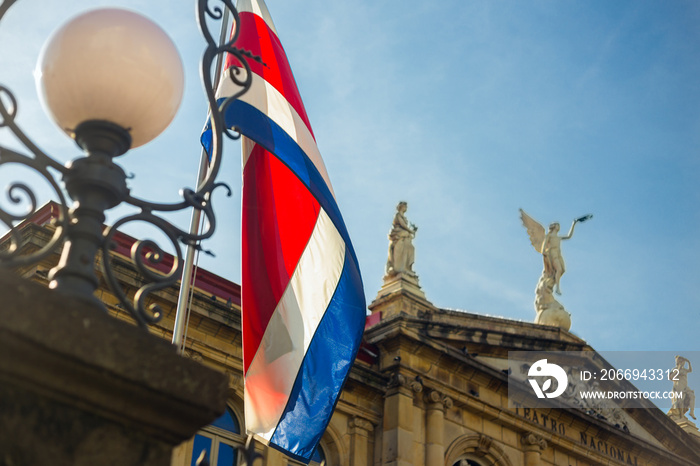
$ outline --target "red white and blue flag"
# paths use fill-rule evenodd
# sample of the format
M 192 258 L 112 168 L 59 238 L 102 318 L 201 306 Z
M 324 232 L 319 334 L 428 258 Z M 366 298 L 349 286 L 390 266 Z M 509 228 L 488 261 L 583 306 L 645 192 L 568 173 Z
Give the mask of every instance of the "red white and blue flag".
M 266 6 L 262 0 L 238 0 L 240 34 L 234 46 L 261 57 L 261 62 L 249 60 L 253 76 L 251 90 L 229 105 L 224 116 L 227 127 L 235 127 L 242 135 L 243 186 L 242 209 L 242 323 L 245 386 L 245 422 L 247 430 L 265 443 L 283 451 L 295 459 L 308 463 L 330 419 L 359 347 L 364 327 L 366 308 L 358 262 L 336 201 L 291 69 Z M 224 79 L 218 88 L 217 98 L 223 99 L 240 89 L 229 79 Z M 229 54 L 225 68 L 240 64 Z

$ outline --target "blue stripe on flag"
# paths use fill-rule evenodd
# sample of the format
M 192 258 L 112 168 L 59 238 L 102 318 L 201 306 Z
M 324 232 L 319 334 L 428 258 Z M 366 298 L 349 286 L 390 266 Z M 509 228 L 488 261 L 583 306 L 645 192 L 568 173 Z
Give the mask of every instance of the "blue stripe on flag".
M 351 255 L 346 254 L 344 268 L 335 292 L 310 344 L 292 390 L 288 404 L 270 441 L 270 446 L 280 449 L 297 460 L 307 463 L 331 418 L 336 404 L 329 405 L 328 401 L 333 399 L 333 394 L 339 393 L 349 373 L 359 347 L 353 348 L 354 344 L 362 338 L 365 318 L 365 303 L 362 283 L 357 263 Z M 323 429 L 318 429 L 319 424 L 324 425 Z
M 288 166 L 307 187 L 319 202 L 330 218 L 349 249 L 356 263 L 357 258 L 339 208 L 325 181 L 313 163 L 297 143 L 278 125 L 266 115 L 256 108 L 249 104 L 240 100 L 235 100 L 227 108 L 224 117 L 226 126 L 230 128 L 235 127 L 242 134 L 259 144 Z M 202 143 L 208 154 L 211 146 L 211 130 L 208 123 L 201 137 Z M 219 103 L 224 102 L 221 98 Z

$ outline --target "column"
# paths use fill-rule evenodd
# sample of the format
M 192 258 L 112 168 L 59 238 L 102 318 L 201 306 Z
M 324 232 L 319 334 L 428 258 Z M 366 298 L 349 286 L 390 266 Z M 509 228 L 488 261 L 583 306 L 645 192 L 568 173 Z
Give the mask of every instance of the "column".
M 368 439 L 370 434 L 374 428 L 371 422 L 356 416 L 349 420 L 349 432 L 351 437 L 350 466 L 366 466 L 371 464 L 368 448 Z
M 540 464 L 541 451 L 547 448 L 547 441 L 539 435 L 532 433 L 526 433 L 521 438 L 521 442 L 525 448 L 525 466 L 539 466 Z
M 445 451 L 444 440 L 444 416 L 445 408 L 451 408 L 453 404 L 451 399 L 443 395 L 437 391 L 431 391 L 427 397 L 426 424 L 426 465 L 439 465 L 444 463 L 444 455 Z
M 382 464 L 386 466 L 413 466 L 413 399 L 414 393 L 420 393 L 422 386 L 419 382 L 408 379 L 397 372 L 393 376 L 387 391 L 384 405 L 383 428 Z

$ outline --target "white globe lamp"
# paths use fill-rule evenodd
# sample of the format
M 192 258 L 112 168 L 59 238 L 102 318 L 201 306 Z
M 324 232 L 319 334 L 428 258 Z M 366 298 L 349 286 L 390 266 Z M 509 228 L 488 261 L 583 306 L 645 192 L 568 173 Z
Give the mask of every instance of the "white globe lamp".
M 172 121 L 181 102 L 184 86 L 184 74 L 182 62 L 173 42 L 163 30 L 149 19 L 128 10 L 110 8 L 90 11 L 74 18 L 54 32 L 44 45 L 38 61 L 35 76 L 38 92 L 47 112 L 60 128 L 84 147 L 81 133 L 92 133 L 96 127 L 103 133 L 113 130 L 123 133 L 118 137 L 126 139 L 113 156 L 147 143 L 160 134 Z

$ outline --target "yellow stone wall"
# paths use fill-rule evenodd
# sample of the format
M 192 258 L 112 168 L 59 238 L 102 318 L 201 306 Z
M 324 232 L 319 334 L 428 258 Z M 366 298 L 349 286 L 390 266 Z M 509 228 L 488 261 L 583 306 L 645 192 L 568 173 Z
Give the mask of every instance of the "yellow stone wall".
M 423 297 L 401 290 L 399 285 L 370 305 L 372 313 L 365 335 L 365 347 L 355 365 L 321 444 L 328 466 L 451 466 L 455 464 L 531 466 L 540 465 L 578 466 L 605 465 L 667 466 L 695 464 L 680 444 L 688 439 L 674 437 L 678 433 L 657 413 L 637 420 L 648 432 L 657 422 L 660 441 L 647 433 L 631 437 L 605 422 L 577 413 L 553 410 L 528 410 L 508 405 L 506 376 L 473 355 L 503 358 L 508 344 L 539 345 L 551 344 L 560 349 L 580 350 L 588 347 L 583 341 L 561 330 L 508 320 L 437 309 Z M 243 424 L 243 387 L 239 306 L 196 289 L 186 339 L 186 356 L 229 375 L 229 405 Z M 163 308 L 164 318 L 148 330 L 163 338 L 171 340 L 178 289 L 174 287 L 154 293 L 150 301 Z M 254 466 L 284 466 L 296 464 L 278 451 L 257 445 L 264 458 Z M 57 262 L 57 253 L 37 266 L 18 271 L 22 275 L 45 284 L 48 270 Z M 138 276 L 129 271 L 125 257 L 114 257 L 114 261 L 123 262 L 118 278 L 132 296 L 140 284 Z M 116 318 L 130 320 L 109 290 L 103 286 L 98 295 Z M 173 455 L 172 466 L 190 466 L 193 453 L 190 441 L 181 445 Z M 33 235 L 47 236 L 47 227 L 36 227 Z M 246 439 L 241 435 L 235 438 L 241 445 Z

